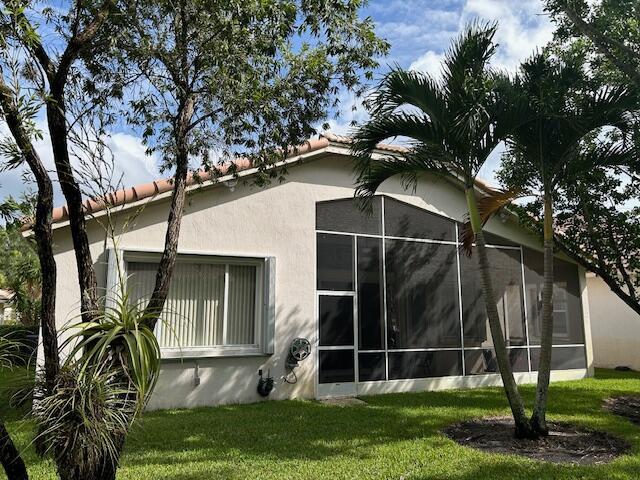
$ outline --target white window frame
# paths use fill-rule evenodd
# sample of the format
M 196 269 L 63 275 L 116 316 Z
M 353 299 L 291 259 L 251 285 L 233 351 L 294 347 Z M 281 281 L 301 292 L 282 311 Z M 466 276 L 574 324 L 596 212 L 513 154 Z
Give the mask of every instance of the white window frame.
M 221 345 L 178 347 L 161 347 L 161 353 L 162 359 L 196 358 L 206 358 L 238 356 L 262 356 L 274 354 L 275 304 L 275 258 L 265 255 L 233 255 L 197 252 L 178 251 L 178 257 L 179 261 L 191 263 L 225 265 L 224 307 L 223 316 L 223 331 L 227 332 L 228 308 L 228 299 L 229 265 L 244 265 L 256 267 L 256 285 L 254 337 L 254 343 L 245 345 Z M 126 283 L 128 276 L 128 266 L 130 262 L 158 263 L 161 257 L 161 251 L 129 249 L 119 250 L 116 255 L 115 249 L 109 249 L 108 256 L 107 292 L 116 292 L 118 283 L 116 265 L 117 260 L 120 264 L 126 289 Z M 108 293 L 106 302 L 110 302 Z

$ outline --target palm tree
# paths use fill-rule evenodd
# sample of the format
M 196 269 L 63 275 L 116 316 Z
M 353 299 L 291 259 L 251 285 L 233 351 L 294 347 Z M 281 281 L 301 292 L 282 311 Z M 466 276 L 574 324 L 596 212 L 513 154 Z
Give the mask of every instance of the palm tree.
M 629 162 L 634 152 L 624 144 L 610 141 L 596 141 L 597 135 L 605 126 L 613 126 L 626 131 L 627 113 L 636 107 L 636 95 L 624 88 L 592 88 L 585 82 L 581 64 L 552 59 L 547 53 L 537 53 L 521 65 L 520 73 L 508 87 L 511 93 L 503 96 L 511 97 L 521 111 L 524 104 L 527 121 L 516 124 L 507 142 L 511 159 L 505 161 L 500 175 L 504 183 L 525 192 L 541 191 L 543 209 L 544 269 L 542 299 L 541 353 L 535 401 L 531 423 L 532 430 L 542 435 L 548 435 L 546 420 L 547 395 L 550 376 L 553 329 L 553 257 L 554 243 L 553 212 L 554 198 L 561 182 L 566 182 L 598 166 L 612 166 Z
M 493 40 L 496 30 L 496 24 L 479 25 L 471 23 L 449 49 L 442 66 L 442 80 L 437 80 L 428 74 L 394 69 L 385 76 L 375 92 L 366 103 L 372 118 L 355 132 L 352 151 L 356 159 L 357 186 L 356 195 L 364 199 L 374 195 L 381 183 L 392 176 L 401 175 L 406 186 L 414 185 L 419 174 L 433 174 L 451 177 L 452 173 L 460 179 L 464 186 L 470 221 L 475 239 L 487 314 L 499 368 L 516 427 L 515 434 L 519 437 L 528 437 L 532 434 L 521 397 L 514 379 L 497 310 L 483 232 L 483 222 L 478 209 L 475 182 L 478 172 L 498 143 L 506 137 L 507 129 L 518 119 L 515 110 L 504 103 L 494 87 L 501 79 L 489 71 L 487 65 L 496 48 Z M 374 159 L 378 143 L 395 137 L 406 137 L 411 147 L 408 153 L 398 157 L 388 153 L 381 158 Z

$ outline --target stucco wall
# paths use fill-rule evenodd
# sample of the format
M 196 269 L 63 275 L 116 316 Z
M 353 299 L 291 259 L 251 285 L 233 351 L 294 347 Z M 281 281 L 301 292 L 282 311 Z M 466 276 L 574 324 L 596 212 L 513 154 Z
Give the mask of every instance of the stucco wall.
M 589 306 L 591 319 L 594 355 L 594 364 L 598 367 L 613 368 L 617 366 L 628 366 L 636 370 L 640 370 L 640 317 L 619 298 L 615 295 L 601 278 L 590 275 L 587 279 L 589 294 Z
M 160 408 L 260 401 L 255 389 L 258 369 L 270 370 L 278 383 L 270 399 L 315 397 L 315 380 L 316 351 L 297 368 L 298 384 L 291 385 L 278 381 L 284 373 L 283 365 L 290 341 L 297 336 L 309 338 L 313 345 L 317 344 L 315 279 L 316 263 L 315 202 L 353 196 L 351 162 L 347 157 L 331 156 L 291 167 L 284 183 L 261 189 L 239 183 L 233 192 L 222 184 L 190 194 L 183 221 L 178 250 L 226 255 L 276 256 L 276 306 L 275 355 L 266 356 L 167 361 L 163 366 L 160 381 L 151 401 L 151 408 Z M 382 185 L 380 192 L 392 195 L 404 201 L 458 220 L 463 220 L 466 206 L 462 192 L 445 180 L 422 179 L 414 195 L 407 194 L 398 179 L 391 179 Z M 57 318 L 60 326 L 78 314 L 78 292 L 75 262 L 67 227 L 55 231 L 56 260 L 58 265 L 58 287 Z M 120 235 L 119 248 L 162 250 L 166 224 L 168 200 L 148 204 Z M 101 287 L 105 287 L 106 277 L 105 233 L 103 228 L 95 221 L 89 224 L 91 246 Z M 493 219 L 486 228 L 490 231 L 532 248 L 539 248 L 537 240 L 512 223 Z M 194 386 L 194 371 L 197 363 L 201 384 Z M 120 216 L 122 221 L 129 212 Z

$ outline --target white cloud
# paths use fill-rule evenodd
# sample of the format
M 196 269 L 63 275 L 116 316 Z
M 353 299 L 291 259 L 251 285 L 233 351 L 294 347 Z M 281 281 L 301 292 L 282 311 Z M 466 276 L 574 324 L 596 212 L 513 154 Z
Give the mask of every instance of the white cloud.
M 496 34 L 496 40 L 499 45 L 498 50 L 492 61 L 493 66 L 514 71 L 520 63 L 531 55 L 538 48 L 542 47 L 552 40 L 554 27 L 540 0 L 467 0 L 461 15 L 461 27 L 471 20 L 498 21 L 498 30 Z
M 155 157 L 146 155 L 145 148 L 140 139 L 132 135 L 118 132 L 110 135 L 105 140 L 113 155 L 114 171 L 114 181 L 122 180 L 123 186 L 128 186 L 147 182 L 160 176 L 156 163 Z M 64 199 L 58 185 L 49 135 L 44 122 L 38 122 L 38 128 L 43 132 L 43 138 L 33 143 L 44 165 L 49 171 L 54 184 L 56 205 L 64 203 Z M 15 170 L 0 172 L 0 201 L 8 195 L 18 196 L 30 187 L 35 191 L 35 184 L 27 185 L 21 180 L 26 171 L 26 178 L 31 178 L 27 167 L 23 166 Z M 7 133 L 5 129 L 0 128 L 0 136 Z M 78 162 L 73 162 L 76 166 Z
M 444 54 L 439 54 L 432 50 L 429 50 L 409 65 L 409 70 L 421 71 L 425 72 L 437 79 L 441 77 L 442 71 L 442 62 L 444 58 Z

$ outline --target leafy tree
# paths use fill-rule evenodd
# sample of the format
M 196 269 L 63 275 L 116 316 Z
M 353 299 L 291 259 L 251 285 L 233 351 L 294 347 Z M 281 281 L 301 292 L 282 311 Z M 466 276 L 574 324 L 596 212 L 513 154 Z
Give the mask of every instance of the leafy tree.
M 561 186 L 579 179 L 586 181 L 584 175 L 598 167 L 625 165 L 633 158 L 633 148 L 605 140 L 589 143 L 606 126 L 619 128 L 623 132 L 630 128 L 626 114 L 636 106 L 636 96 L 623 87 L 590 89 L 585 82 L 581 63 L 573 64 L 554 59 L 545 53 L 538 53 L 520 66 L 520 73 L 515 79 L 511 88 L 512 103 L 525 106 L 527 120 L 516 125 L 508 139 L 509 154 L 504 158 L 500 178 L 509 187 L 531 194 L 537 194 L 541 196 L 544 249 L 544 275 L 542 297 L 541 351 L 535 402 L 531 423 L 533 429 L 544 436 L 548 434 L 546 419 L 547 396 L 550 377 L 553 323 L 554 204 Z
M 287 144 L 301 141 L 326 114 L 341 87 L 358 88 L 361 76 L 370 77 L 376 56 L 385 52 L 388 46 L 375 36 L 371 20 L 358 18 L 362 0 L 305 1 L 282 0 L 221 2 L 215 0 L 166 2 L 73 1 L 66 11 L 40 7 L 38 2 L 14 0 L 6 3 L 0 17 L 0 113 L 11 134 L 0 146 L 9 168 L 27 164 L 37 183 L 38 191 L 34 229 L 42 275 L 41 321 L 44 350 L 43 406 L 52 406 L 70 390 L 89 407 L 104 384 L 128 378 L 137 362 L 118 355 L 110 343 L 106 348 L 118 361 L 110 365 L 106 380 L 98 376 L 83 378 L 78 371 L 60 363 L 55 318 L 56 269 L 52 249 L 53 182 L 33 142 L 43 136 L 36 126 L 43 110 L 53 153 L 56 174 L 66 201 L 78 275 L 82 321 L 85 325 L 106 324 L 110 328 L 89 330 L 89 334 L 110 336 L 123 326 L 106 320 L 101 304 L 86 228 L 82 181 L 73 163 L 101 164 L 102 140 L 109 124 L 118 118 L 111 107 L 115 100 L 122 100 L 128 120 L 141 127 L 149 148 L 161 151 L 168 167 L 174 169 L 174 186 L 163 253 L 152 298 L 139 319 L 143 328 L 151 329 L 164 305 L 175 260 L 190 160 L 213 170 L 206 153 L 216 146 L 233 155 L 248 154 L 261 171 L 287 152 Z M 114 479 L 127 428 L 110 429 L 106 439 L 87 430 L 66 427 L 52 430 L 43 425 L 48 444 L 58 446 L 53 453 L 62 480 L 86 478 Z M 116 394 L 110 406 L 124 405 L 129 393 Z M 75 411 L 57 420 L 92 418 Z M 97 439 L 104 439 L 108 452 L 91 443 Z M 55 443 L 47 433 L 62 435 Z M 89 357 L 89 364 L 96 364 L 96 357 Z
M 315 132 L 314 128 L 326 115 L 329 108 L 335 104 L 339 86 L 362 92 L 359 74 L 370 77 L 377 56 L 385 52 L 388 46 L 374 35 L 372 20 L 359 20 L 358 12 L 363 2 L 358 0 L 324 2 L 312 1 L 273 0 L 264 2 L 215 0 L 196 1 L 138 1 L 128 13 L 126 33 L 118 45 L 124 51 L 121 64 L 126 75 L 145 79 L 128 105 L 127 118 L 132 124 L 141 127 L 149 151 L 159 151 L 164 159 L 163 168 L 175 168 L 174 187 L 164 252 L 147 312 L 160 313 L 168 293 L 170 276 L 174 264 L 190 160 L 198 161 L 206 172 L 216 175 L 218 162 L 210 158 L 211 150 L 217 150 L 223 162 L 239 157 L 249 158 L 259 171 L 256 182 L 262 184 L 278 174 L 272 167 L 294 145 L 299 145 Z
M 517 112 L 503 102 L 496 88 L 503 80 L 488 71 L 487 64 L 495 50 L 493 39 L 497 27 L 470 25 L 447 52 L 442 68 L 442 80 L 438 81 L 427 74 L 396 69 L 387 74 L 367 103 L 372 118 L 356 130 L 352 150 L 356 157 L 357 195 L 366 198 L 374 195 L 381 184 L 390 177 L 401 175 L 407 187 L 415 186 L 418 175 L 431 174 L 449 177 L 458 174 L 465 191 L 470 222 L 475 239 L 487 314 L 499 368 L 516 426 L 515 433 L 517 437 L 530 437 L 532 433 L 511 367 L 497 309 L 483 231 L 483 220 L 480 215 L 475 181 L 479 171 L 491 153 L 518 120 Z M 398 137 L 406 137 L 412 148 L 402 156 L 376 150 L 379 142 Z M 383 153 L 383 159 L 374 159 L 374 153 Z
M 638 162 L 633 168 L 597 169 L 586 182 L 578 181 L 560 188 L 557 200 L 560 210 L 556 220 L 557 230 L 562 233 L 559 247 L 599 276 L 631 308 L 640 315 L 640 295 L 636 281 L 640 276 L 640 266 L 635 260 L 638 249 L 638 211 L 632 207 L 640 201 L 638 193 Z M 580 1 L 554 0 L 546 3 L 558 26 L 551 47 L 553 53 L 562 58 L 578 58 L 589 67 L 589 84 L 594 85 L 634 85 L 637 89 L 640 69 L 640 32 L 637 20 L 640 4 L 635 0 L 613 1 L 607 0 L 593 4 Z M 630 140 L 640 146 L 637 132 Z M 529 207 L 535 213 L 535 204 Z
M 546 0 L 546 8 L 559 26 L 555 34 L 556 40 L 563 41 L 578 38 L 582 40 L 582 45 L 591 55 L 593 67 L 598 70 L 605 70 L 626 77 L 626 81 L 634 83 L 636 88 L 640 87 L 640 27 L 637 20 L 640 15 L 640 3 L 636 0 L 604 0 L 600 2 L 589 2 L 585 0 Z

